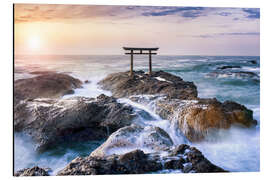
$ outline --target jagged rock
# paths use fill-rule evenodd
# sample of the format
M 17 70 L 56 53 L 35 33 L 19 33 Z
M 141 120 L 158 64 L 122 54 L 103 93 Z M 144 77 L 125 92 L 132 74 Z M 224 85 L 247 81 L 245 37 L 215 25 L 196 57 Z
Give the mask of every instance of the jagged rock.
M 193 82 L 189 82 L 183 81 L 180 77 L 172 75 L 163 71 L 153 72 L 151 76 L 142 71 L 134 71 L 134 76 L 132 77 L 129 76 L 129 72 L 125 72 L 115 73 L 109 75 L 99 83 L 103 89 L 111 91 L 114 97 L 128 97 L 132 95 L 151 94 L 166 94 L 169 98 L 188 99 L 193 99 L 197 97 L 197 89 Z
M 64 96 L 62 95 L 70 94 L 74 93 L 73 89 L 81 87 L 82 83 L 79 79 L 74 78 L 66 74 L 61 73 L 47 72 L 43 74 L 42 75 L 31 78 L 25 79 L 20 79 L 15 81 L 14 84 L 14 95 L 15 105 L 21 100 L 27 99 L 44 98 L 58 98 Z
M 23 131 L 30 135 L 39 145 L 39 150 L 41 151 L 63 142 L 90 140 L 100 140 L 105 138 L 110 134 L 122 127 L 130 125 L 134 117 L 133 108 L 130 106 L 118 103 L 115 98 L 101 95 L 96 98 L 74 97 L 66 99 L 44 99 L 24 100 L 14 107 L 14 128 L 16 132 Z
M 253 112 L 244 106 L 232 101 L 225 101 L 223 104 L 215 99 L 206 99 L 198 98 L 195 100 L 186 100 L 174 99 L 166 98 L 166 96 L 153 96 L 149 97 L 145 96 L 133 96 L 129 98 L 133 101 L 144 104 L 154 103 L 155 107 L 155 112 L 163 118 L 171 121 L 171 123 L 177 123 L 180 130 L 190 141 L 200 141 L 204 139 L 207 135 L 220 129 L 227 129 L 234 125 L 238 125 L 242 127 L 251 127 L 257 124 L 257 121 L 253 119 Z
M 241 68 L 241 66 L 237 66 L 237 65 L 232 66 L 228 65 L 229 66 L 223 66 L 216 68 L 221 70 L 228 69 L 237 68 Z
M 208 160 L 204 157 L 200 151 L 194 147 L 191 147 L 190 150 L 186 154 L 188 162 L 190 162 L 192 166 L 192 168 L 187 172 L 194 171 L 197 173 L 202 173 L 219 172 L 226 172 L 225 170 L 213 164 Z
M 178 99 L 170 100 L 165 99 L 157 101 L 156 106 L 157 104 L 156 112 L 162 117 L 178 123 L 178 126 L 182 133 L 191 141 L 200 141 L 204 139 L 207 134 L 220 129 L 227 129 L 234 125 L 239 125 L 242 127 L 251 127 L 257 123 L 257 121 L 253 119 L 253 112 L 244 106 L 232 101 L 225 101 L 223 104 L 215 99 L 208 99 L 186 100 L 176 100 Z
M 26 168 L 18 171 L 13 175 L 16 176 L 49 176 L 49 172 L 48 174 L 49 169 L 44 169 L 37 166 L 36 166 L 32 168 Z
M 162 163 L 150 159 L 144 152 L 139 150 L 134 151 L 130 152 L 123 155 L 113 155 L 105 157 L 95 157 L 89 156 L 85 158 L 76 158 L 70 163 L 62 170 L 57 173 L 57 175 L 84 175 L 107 174 L 142 174 L 160 170 L 162 169 Z
M 146 154 L 140 150 L 136 150 L 120 155 L 115 154 L 107 156 L 100 157 L 94 156 L 90 156 L 83 158 L 79 157 L 70 162 L 65 168 L 57 173 L 57 175 L 82 175 L 105 174 L 139 174 L 152 173 L 156 172 L 160 170 L 169 169 L 178 169 L 183 170 L 187 164 L 191 167 L 182 172 L 228 172 L 223 169 L 214 165 L 203 156 L 197 148 L 192 148 L 188 146 L 188 151 L 184 153 L 180 153 L 175 156 L 173 160 L 169 153 L 168 156 L 162 156 L 162 160 L 157 154 L 150 153 Z M 162 164 L 164 163 L 161 161 L 165 161 L 164 166 Z
M 173 145 L 173 143 L 170 137 L 165 131 L 158 127 L 150 126 L 142 127 L 137 125 L 133 125 L 122 128 L 115 132 L 99 147 L 94 151 L 90 155 L 93 156 L 103 157 L 108 155 L 122 153 L 126 151 L 130 151 L 132 149 L 136 149 L 140 147 L 149 151 L 160 151 L 165 150 L 169 148 Z

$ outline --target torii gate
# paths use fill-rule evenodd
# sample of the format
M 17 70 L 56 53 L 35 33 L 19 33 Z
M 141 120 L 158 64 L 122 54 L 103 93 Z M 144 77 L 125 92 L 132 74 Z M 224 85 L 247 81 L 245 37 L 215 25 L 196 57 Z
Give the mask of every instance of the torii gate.
M 148 53 L 149 57 L 149 75 L 153 74 L 152 73 L 152 56 L 150 55 L 155 55 L 158 53 L 152 53 L 152 51 L 156 51 L 160 48 L 141 48 L 127 47 L 123 47 L 124 50 L 131 51 L 129 52 L 124 53 L 127 55 L 131 55 L 131 61 L 130 72 L 130 76 L 133 76 L 133 56 L 134 54 L 139 55 L 139 54 L 143 55 L 147 55 Z M 139 52 L 134 52 L 134 51 L 138 51 Z M 148 51 L 146 52 L 143 51 Z

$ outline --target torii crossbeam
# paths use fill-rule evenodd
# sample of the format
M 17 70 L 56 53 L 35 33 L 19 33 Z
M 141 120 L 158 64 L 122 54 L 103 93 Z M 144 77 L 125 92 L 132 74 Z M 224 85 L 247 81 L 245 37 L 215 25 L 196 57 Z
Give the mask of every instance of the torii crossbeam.
M 123 47 L 124 50 L 129 51 L 129 52 L 124 53 L 127 55 L 131 55 L 131 61 L 130 72 L 130 76 L 133 76 L 133 55 L 147 55 L 148 53 L 149 57 L 149 75 L 153 74 L 152 73 L 152 55 L 156 55 L 158 53 L 152 53 L 152 51 L 156 51 L 160 48 L 143 48 L 127 47 Z

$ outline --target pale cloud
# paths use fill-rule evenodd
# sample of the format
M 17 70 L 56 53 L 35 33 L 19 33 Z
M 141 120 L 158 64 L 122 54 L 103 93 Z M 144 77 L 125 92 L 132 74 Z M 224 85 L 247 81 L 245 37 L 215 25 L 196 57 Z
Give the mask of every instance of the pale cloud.
M 135 46 L 148 45 L 156 45 L 161 47 L 160 51 L 166 53 L 201 54 L 215 54 L 215 52 L 219 52 L 223 54 L 229 54 L 236 53 L 236 49 L 243 54 L 251 53 L 257 55 L 259 54 L 260 20 L 260 9 L 252 8 L 219 8 L 197 7 L 172 7 L 150 6 L 108 6 L 86 5 L 49 5 L 27 4 L 15 4 L 15 28 L 19 42 L 18 49 L 23 46 L 24 41 L 35 32 L 41 36 L 48 43 L 47 47 L 52 47 L 60 49 L 57 52 L 61 53 L 72 52 L 88 54 L 90 46 L 93 52 L 110 52 L 115 49 L 119 49 L 123 45 L 130 44 Z M 122 52 L 115 50 L 116 55 Z M 25 29 L 23 33 L 21 29 Z M 204 45 L 199 44 L 204 43 Z

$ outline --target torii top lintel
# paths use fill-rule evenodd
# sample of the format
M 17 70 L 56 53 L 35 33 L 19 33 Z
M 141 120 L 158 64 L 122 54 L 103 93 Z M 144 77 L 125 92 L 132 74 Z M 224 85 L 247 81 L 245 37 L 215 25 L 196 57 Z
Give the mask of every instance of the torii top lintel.
M 127 55 L 131 55 L 131 61 L 130 72 L 130 76 L 133 76 L 133 56 L 134 54 L 139 55 L 139 54 L 143 55 L 147 55 L 148 53 L 149 57 L 149 75 L 153 74 L 152 73 L 152 59 L 151 55 L 155 55 L 158 53 L 152 53 L 152 51 L 156 51 L 160 48 L 157 47 L 153 48 L 146 48 L 130 47 L 123 47 L 124 50 L 131 51 L 129 52 L 124 53 Z M 133 52 L 135 51 L 140 51 L 138 52 Z M 143 52 L 146 51 L 148 52 Z

